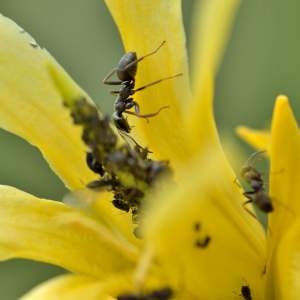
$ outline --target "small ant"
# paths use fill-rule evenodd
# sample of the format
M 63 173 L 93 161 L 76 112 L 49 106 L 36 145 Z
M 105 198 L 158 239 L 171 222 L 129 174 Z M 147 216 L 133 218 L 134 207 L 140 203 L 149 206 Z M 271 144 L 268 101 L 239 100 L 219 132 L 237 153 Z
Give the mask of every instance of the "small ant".
M 245 165 L 241 171 L 241 175 L 247 183 L 251 186 L 252 190 L 244 192 L 243 194 L 248 200 L 242 205 L 244 206 L 249 203 L 253 203 L 261 210 L 266 213 L 273 212 L 273 206 L 270 198 L 266 193 L 264 189 L 264 184 L 262 174 L 253 167 L 254 163 L 258 156 L 266 151 L 257 151 L 252 154 L 248 159 Z M 250 211 L 248 212 L 252 215 Z
M 128 294 L 124 294 L 119 296 L 117 296 L 117 300 L 169 300 L 173 296 L 173 292 L 172 291 L 169 287 L 166 287 L 159 290 L 152 291 L 151 293 L 143 295 Z
M 145 58 L 154 54 L 165 44 L 164 40 L 155 50 L 145 55 L 138 58 L 135 52 L 128 52 L 123 55 L 120 60 L 116 68 L 115 68 L 103 79 L 103 83 L 109 85 L 121 85 L 120 90 L 116 91 L 111 91 L 112 94 L 118 95 L 116 100 L 114 104 L 114 112 L 112 117 L 115 125 L 119 130 L 129 133 L 131 128 L 127 120 L 123 115 L 123 113 L 133 115 L 140 118 L 145 118 L 147 121 L 149 117 L 153 117 L 159 114 L 162 109 L 168 108 L 168 106 L 163 106 L 157 111 L 153 113 L 145 114 L 140 114 L 139 104 L 131 97 L 135 93 L 165 80 L 171 79 L 182 75 L 182 73 L 177 74 L 172 76 L 160 79 L 145 85 L 139 88 L 135 89 L 135 78 L 137 70 L 137 64 Z M 114 73 L 118 77 L 119 81 L 110 81 L 108 80 Z M 130 111 L 131 108 L 134 108 L 134 112 Z

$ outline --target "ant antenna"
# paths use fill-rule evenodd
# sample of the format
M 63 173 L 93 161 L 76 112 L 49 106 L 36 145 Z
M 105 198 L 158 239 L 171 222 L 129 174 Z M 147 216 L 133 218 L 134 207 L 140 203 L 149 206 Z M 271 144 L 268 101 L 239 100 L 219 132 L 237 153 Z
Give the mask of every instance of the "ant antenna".
M 156 49 L 149 53 L 144 55 L 133 61 L 126 66 L 126 68 L 129 68 L 134 65 L 141 61 L 147 57 L 151 56 L 152 55 L 153 55 L 158 52 L 158 50 L 166 43 L 165 39 Z
M 183 75 L 183 73 L 180 73 L 176 74 L 172 76 L 166 77 L 155 81 L 147 84 L 139 88 L 133 90 L 134 94 L 135 93 L 142 90 L 146 88 L 157 84 L 163 81 L 164 81 L 178 77 Z
M 267 152 L 266 150 L 259 150 L 261 151 L 257 151 L 251 154 L 248 158 L 245 163 L 246 166 L 253 165 L 259 158 L 260 160 L 260 155 L 261 155 Z

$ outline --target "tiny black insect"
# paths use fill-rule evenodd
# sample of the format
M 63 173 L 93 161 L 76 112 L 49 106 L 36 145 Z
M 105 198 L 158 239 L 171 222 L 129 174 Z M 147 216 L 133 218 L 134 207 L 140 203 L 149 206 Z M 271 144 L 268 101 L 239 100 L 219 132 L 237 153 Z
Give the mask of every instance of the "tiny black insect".
M 159 114 L 161 110 L 166 108 L 169 106 L 164 106 L 160 108 L 156 112 L 147 114 L 140 114 L 140 110 L 138 104 L 132 97 L 135 93 L 165 80 L 171 79 L 178 76 L 182 75 L 181 73 L 168 77 L 160 79 L 145 85 L 139 88 L 135 89 L 135 78 L 137 70 L 138 63 L 145 58 L 154 54 L 165 44 L 164 40 L 155 50 L 145 55 L 138 58 L 135 52 L 128 52 L 123 55 L 120 60 L 116 68 L 115 68 L 103 79 L 103 83 L 109 85 L 121 85 L 120 89 L 116 91 L 111 91 L 112 94 L 118 95 L 114 105 L 114 112 L 112 117 L 115 125 L 118 129 L 128 133 L 132 130 L 127 120 L 122 113 L 130 114 L 140 118 L 145 118 L 146 120 Z M 119 80 L 113 81 L 107 80 L 115 73 Z M 129 110 L 134 107 L 134 112 Z
M 241 175 L 247 183 L 251 186 L 252 190 L 244 192 L 244 196 L 248 199 L 243 205 L 244 206 L 249 203 L 254 203 L 258 208 L 264 212 L 268 213 L 273 211 L 273 206 L 270 198 L 267 194 L 264 189 L 264 182 L 261 174 L 258 170 L 253 167 L 254 163 L 258 156 L 262 154 L 262 153 L 266 151 L 259 151 L 252 154 L 248 159 L 245 165 L 241 171 Z M 250 211 L 248 212 L 253 214 Z
M 241 295 L 244 299 L 245 300 L 252 300 L 251 291 L 249 286 L 247 285 L 243 285 L 241 288 Z
M 197 239 L 195 242 L 195 247 L 200 248 L 206 248 L 209 244 L 211 241 L 211 237 L 209 236 L 204 237 L 206 238 L 201 239 Z
M 195 222 L 194 225 L 194 231 L 198 232 L 199 230 L 200 232 L 201 227 L 201 223 L 199 222 Z
M 102 176 L 104 175 L 104 171 L 103 166 L 100 162 L 98 162 L 92 152 L 87 152 L 86 155 L 86 162 L 88 166 L 93 172 Z

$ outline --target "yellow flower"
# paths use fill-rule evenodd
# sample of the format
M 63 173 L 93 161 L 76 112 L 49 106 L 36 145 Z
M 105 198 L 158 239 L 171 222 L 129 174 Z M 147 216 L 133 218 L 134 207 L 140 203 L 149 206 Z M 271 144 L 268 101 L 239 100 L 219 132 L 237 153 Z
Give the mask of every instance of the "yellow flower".
M 270 219 L 269 233 L 267 237 L 261 225 L 242 207 L 245 200 L 240 189 L 234 182 L 236 177 L 224 155 L 215 125 L 212 108 L 214 80 L 238 4 L 238 0 L 219 0 L 203 1 L 195 7 L 192 83 L 191 92 L 181 13 L 181 4 L 179 0 L 124 1 L 106 0 L 119 29 L 127 52 L 132 49 L 140 55 L 147 53 L 166 39 L 166 44 L 156 55 L 144 60 L 139 66 L 136 86 L 183 71 L 184 76 L 147 89 L 135 96 L 144 112 L 155 111 L 161 106 L 169 105 L 170 109 L 166 110 L 148 124 L 142 120 L 130 118 L 129 123 L 136 125 L 132 135 L 143 145 L 148 145 L 156 159 L 167 159 L 175 173 L 176 185 L 170 184 L 154 191 L 146 200 L 142 240 L 136 239 L 132 233 L 132 222 L 129 214 L 120 214 L 110 202 L 110 193 L 100 193 L 99 198 L 91 204 L 92 211 L 87 212 L 69 207 L 62 203 L 38 198 L 8 186 L 2 186 L 0 196 L 0 258 L 4 260 L 15 257 L 32 259 L 59 265 L 72 272 L 45 283 L 25 295 L 23 299 L 114 299 L 123 293 L 147 293 L 170 288 L 176 299 L 233 299 L 242 293 L 242 287 L 249 287 L 253 299 L 295 299 L 298 290 L 296 278 L 297 266 L 297 244 L 298 223 L 295 218 L 297 214 L 297 205 L 293 198 L 297 176 L 285 176 L 298 161 L 294 157 L 298 146 L 297 127 L 285 100 L 278 100 L 273 121 L 270 153 L 272 158 L 271 179 L 271 197 L 281 199 Z M 85 146 L 80 137 L 82 128 L 73 125 L 67 109 L 62 106 L 63 102 L 71 105 L 76 99 L 88 97 L 44 49 L 39 48 L 32 38 L 11 21 L 0 16 L 0 83 L 0 126 L 22 137 L 39 148 L 53 169 L 71 191 L 84 188 L 87 183 L 96 179 L 84 161 Z M 265 141 L 269 139 L 268 135 L 261 135 L 261 145 L 268 150 Z
M 274 110 L 271 128 L 271 132 L 265 131 L 254 130 L 244 127 L 238 128 L 238 134 L 251 144 L 258 149 L 267 149 L 270 157 L 270 195 L 273 200 L 274 209 L 276 213 L 270 215 L 269 220 L 269 224 L 270 234 L 267 245 L 268 253 L 268 265 L 270 269 L 267 284 L 270 299 L 297 299 L 299 292 L 299 284 L 297 279 L 299 274 L 298 252 L 299 250 L 299 216 L 300 210 L 298 198 L 299 193 L 297 188 L 300 177 L 298 170 L 298 164 L 300 164 L 300 141 L 299 128 L 290 107 L 286 96 L 281 95 L 277 97 Z

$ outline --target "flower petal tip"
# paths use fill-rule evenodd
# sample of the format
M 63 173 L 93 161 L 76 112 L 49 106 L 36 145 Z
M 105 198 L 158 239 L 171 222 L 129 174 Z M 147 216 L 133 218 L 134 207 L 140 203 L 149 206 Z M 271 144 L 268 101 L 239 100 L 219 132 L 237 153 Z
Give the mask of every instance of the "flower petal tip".
M 290 106 L 288 97 L 284 95 L 280 95 L 276 97 L 275 107 L 274 108 L 274 116 L 273 118 L 275 119 L 279 117 L 281 117 L 281 118 L 289 116 L 290 117 L 294 115 Z
M 288 103 L 288 97 L 285 95 L 278 95 L 276 98 L 276 103 L 277 105 L 281 103 L 284 104 L 284 103 Z

